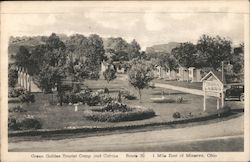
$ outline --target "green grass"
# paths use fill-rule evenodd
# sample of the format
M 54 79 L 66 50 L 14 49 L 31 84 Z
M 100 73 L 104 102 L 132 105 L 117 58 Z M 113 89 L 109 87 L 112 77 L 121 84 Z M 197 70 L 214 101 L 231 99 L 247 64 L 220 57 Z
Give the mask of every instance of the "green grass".
M 35 103 L 21 105 L 28 111 L 23 113 L 9 113 L 10 116 L 21 117 L 28 114 L 40 119 L 42 123 L 44 129 L 59 129 L 67 127 L 95 126 L 116 126 L 140 124 L 145 124 L 159 122 L 165 122 L 170 120 L 174 120 L 172 116 L 174 112 L 180 112 L 182 116 L 190 113 L 195 114 L 199 114 L 203 113 L 203 96 L 199 96 L 180 92 L 172 90 L 164 90 L 166 97 L 175 98 L 181 95 L 184 99 L 183 103 L 153 103 L 149 98 L 161 97 L 162 88 L 157 88 L 151 89 L 144 89 L 142 92 L 142 101 L 136 100 L 123 100 L 122 102 L 126 104 L 133 105 L 138 105 L 153 109 L 156 113 L 155 117 L 148 119 L 135 121 L 117 122 L 97 122 L 88 120 L 83 117 L 84 110 L 87 110 L 99 107 L 95 106 L 80 105 L 78 108 L 78 112 L 74 112 L 74 106 L 65 105 L 61 106 L 51 105 L 49 103 L 52 99 L 52 94 L 35 93 Z M 96 89 L 100 88 L 109 87 L 112 96 L 117 96 L 119 90 L 129 90 L 138 96 L 138 92 L 134 88 L 130 87 L 126 80 L 120 79 L 116 79 L 108 84 L 103 80 L 92 81 L 88 80 L 84 82 L 86 86 Z M 213 98 L 208 98 L 207 101 L 207 113 L 216 111 L 216 100 Z M 9 103 L 9 107 L 19 104 L 17 103 Z M 240 104 L 235 104 L 234 107 L 244 107 Z M 54 95 L 54 101 L 57 97 Z

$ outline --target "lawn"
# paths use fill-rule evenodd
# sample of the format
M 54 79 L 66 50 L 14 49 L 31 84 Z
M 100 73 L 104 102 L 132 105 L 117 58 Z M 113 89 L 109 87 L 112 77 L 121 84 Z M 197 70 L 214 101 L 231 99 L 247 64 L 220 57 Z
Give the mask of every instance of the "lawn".
M 195 82 L 191 83 L 193 82 L 179 81 L 170 81 L 159 79 L 155 79 L 155 82 L 158 83 L 163 83 L 175 86 L 178 86 L 186 88 L 195 89 L 202 90 L 202 82 Z
M 74 111 L 74 106 L 64 104 L 63 106 L 52 105 L 48 102 L 52 100 L 52 94 L 35 93 L 35 103 L 27 104 L 23 104 L 23 108 L 25 108 L 28 112 L 18 113 L 13 113 L 13 112 L 8 115 L 12 116 L 21 117 L 25 115 L 32 115 L 37 118 L 42 122 L 42 128 L 47 129 L 59 129 L 69 127 L 94 126 L 117 126 L 143 124 L 159 122 L 165 122 L 170 120 L 174 120 L 172 116 L 174 112 L 179 112 L 183 115 L 187 115 L 190 113 L 195 114 L 199 114 L 203 112 L 203 96 L 200 96 L 184 93 L 177 91 L 164 89 L 165 97 L 176 98 L 181 95 L 184 99 L 184 103 L 153 103 L 149 98 L 161 97 L 162 92 L 163 88 L 152 88 L 142 90 L 142 101 L 136 100 L 124 100 L 121 102 L 131 105 L 138 105 L 153 109 L 156 113 L 155 117 L 148 119 L 135 121 L 119 122 L 116 123 L 112 122 L 96 122 L 84 119 L 83 114 L 84 110 L 93 109 L 99 106 L 80 105 L 77 112 Z M 117 96 L 119 90 L 125 89 L 129 90 L 138 96 L 137 91 L 128 85 L 127 81 L 123 78 L 119 78 L 107 84 L 104 80 L 98 80 L 94 81 L 87 80 L 84 82 L 86 86 L 93 89 L 97 89 L 101 88 L 108 87 L 112 96 Z M 213 98 L 207 98 L 207 112 L 205 113 L 210 113 L 216 111 L 216 100 Z M 10 103 L 9 108 L 15 105 L 19 103 Z M 233 105 L 236 107 L 240 107 L 243 105 Z M 53 96 L 54 100 L 57 97 Z

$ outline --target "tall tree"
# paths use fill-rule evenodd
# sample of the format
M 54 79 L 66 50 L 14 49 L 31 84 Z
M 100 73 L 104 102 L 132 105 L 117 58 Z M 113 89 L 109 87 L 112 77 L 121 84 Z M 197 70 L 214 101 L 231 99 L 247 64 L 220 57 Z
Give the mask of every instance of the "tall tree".
M 51 35 L 46 42 L 46 49 L 44 55 L 44 61 L 40 72 L 38 76 L 38 80 L 40 87 L 46 91 L 51 91 L 51 89 L 56 87 L 57 89 L 60 105 L 62 105 L 62 101 L 64 92 L 64 90 L 62 86 L 62 81 L 66 76 L 65 72 L 66 56 L 66 51 L 65 53 L 66 48 L 65 45 L 55 33 L 52 33 Z
M 219 36 L 213 37 L 206 35 L 202 35 L 198 41 L 197 44 L 197 48 L 199 56 L 199 58 L 198 58 L 203 65 L 204 66 L 211 67 L 216 70 L 221 67 L 221 62 L 224 61 L 228 61 L 231 59 L 232 55 L 231 51 L 232 49 L 231 45 L 232 43 L 231 41 L 225 38 L 223 38 Z
M 140 51 L 141 48 L 138 42 L 137 42 L 134 38 L 130 44 L 130 49 L 128 55 L 129 56 L 129 60 L 132 60 L 134 58 L 139 58 L 141 54 Z
M 171 53 L 172 53 L 172 54 L 177 60 L 179 64 L 183 66 L 188 68 L 189 67 L 196 67 L 197 65 L 196 58 L 197 60 L 197 51 L 196 47 L 193 43 L 189 42 L 184 42 L 186 43 L 181 43 L 179 47 L 174 48 Z
M 18 51 L 15 57 L 16 61 L 16 63 L 19 67 L 20 66 L 27 68 L 30 63 L 30 57 L 31 55 L 27 48 L 24 46 L 20 46 Z
M 139 94 L 140 100 L 141 102 L 141 91 L 145 88 L 149 87 L 149 83 L 154 79 L 154 77 L 152 69 L 152 65 L 144 60 L 138 59 L 133 59 L 131 62 L 131 67 L 128 73 L 129 82 L 133 87 L 137 89 Z

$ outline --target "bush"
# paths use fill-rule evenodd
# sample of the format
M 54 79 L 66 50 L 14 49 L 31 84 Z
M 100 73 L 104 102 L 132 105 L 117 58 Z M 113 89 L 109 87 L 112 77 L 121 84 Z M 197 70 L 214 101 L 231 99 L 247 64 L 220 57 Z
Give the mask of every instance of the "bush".
M 8 118 L 8 129 L 11 130 L 20 130 L 20 123 L 17 122 L 16 118 Z
M 15 69 L 11 68 L 9 68 L 8 73 L 8 83 L 9 87 L 15 87 L 15 86 L 17 83 L 18 77 L 18 73 Z
M 109 93 L 109 89 L 105 87 L 104 89 L 104 93 Z
M 178 96 L 176 100 L 177 103 L 182 103 L 183 101 L 183 97 L 179 96 Z
M 162 97 L 164 98 L 151 98 L 152 102 L 155 103 L 172 103 L 177 102 L 173 99 L 169 98 Z
M 24 103 L 25 102 L 30 103 L 31 101 L 31 103 L 35 102 L 35 96 L 29 92 L 25 91 L 25 93 L 19 96 L 20 101 Z
M 18 97 L 26 92 L 26 90 L 22 88 L 10 88 L 8 94 L 9 97 Z
M 124 98 L 128 100 L 135 100 L 137 97 L 129 91 L 122 91 L 121 93 Z
M 109 95 L 105 94 L 103 95 L 101 95 L 100 98 L 100 103 L 101 105 L 105 105 L 112 102 L 113 101 L 115 100 Z
M 181 114 L 178 112 L 174 112 L 173 114 L 173 118 L 181 118 Z
M 24 118 L 26 119 L 22 120 L 20 126 L 22 130 L 29 129 L 41 129 L 42 128 L 42 124 L 37 119 L 31 118 Z
M 86 103 L 90 106 L 94 106 L 98 105 L 101 101 L 100 95 L 96 93 L 91 93 L 91 94 L 88 99 Z
M 40 121 L 39 120 L 29 116 L 25 117 L 24 119 L 18 120 L 17 119 L 12 117 L 8 119 L 8 129 L 11 130 L 19 130 L 36 129 L 41 129 L 42 127 L 42 125 Z
M 84 113 L 85 118 L 90 120 L 104 122 L 113 122 L 130 121 L 146 119 L 155 116 L 155 112 L 151 109 L 147 109 L 139 107 L 131 107 L 117 102 L 113 102 L 109 104 L 108 104 L 104 107 L 100 109 L 97 109 L 86 111 Z
M 20 113 L 25 112 L 26 112 L 28 111 L 24 109 L 19 105 L 14 107 L 9 108 L 9 110 L 7 111 L 12 112 L 22 112 Z

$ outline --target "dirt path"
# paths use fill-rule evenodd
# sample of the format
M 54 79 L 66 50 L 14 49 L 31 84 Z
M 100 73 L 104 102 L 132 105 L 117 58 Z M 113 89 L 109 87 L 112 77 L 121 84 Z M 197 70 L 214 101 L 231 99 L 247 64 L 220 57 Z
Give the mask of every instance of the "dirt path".
M 157 87 L 170 89 L 179 91 L 192 94 L 197 95 L 203 95 L 203 91 L 201 90 L 186 88 L 177 86 L 169 85 L 170 84 L 155 83 L 156 88 Z

